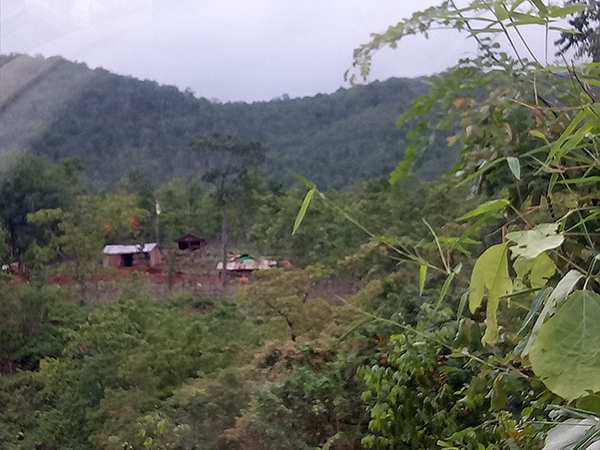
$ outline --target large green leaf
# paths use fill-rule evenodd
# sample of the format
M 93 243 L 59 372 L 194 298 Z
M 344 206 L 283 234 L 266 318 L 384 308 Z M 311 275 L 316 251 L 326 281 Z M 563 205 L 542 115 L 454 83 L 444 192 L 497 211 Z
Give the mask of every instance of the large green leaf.
M 536 374 L 552 392 L 568 400 L 572 400 L 593 392 L 600 392 L 600 295 L 589 291 L 578 291 L 569 296 L 562 307 L 543 326 L 537 337 L 530 354 L 530 360 Z
M 486 313 L 487 327 L 484 337 L 482 339 L 483 344 L 496 342 L 498 335 L 497 313 L 500 297 L 512 292 L 513 285 L 508 273 L 508 262 L 507 257 L 508 243 L 491 246 L 479 258 L 476 263 L 471 276 L 469 304 L 472 313 L 481 305 L 486 290 L 488 294 Z
M 577 408 L 580 409 L 591 412 L 600 416 L 600 392 L 588 395 L 579 399 L 577 403 Z
M 528 259 L 533 259 L 545 251 L 559 247 L 565 239 L 564 235 L 557 233 L 559 223 L 551 223 L 549 224 L 540 224 L 531 230 L 519 231 L 511 232 L 506 235 L 507 239 L 516 243 L 516 246 L 511 247 L 512 256 L 521 256 Z
M 561 279 L 548 298 L 532 330 L 531 334 L 523 352 L 523 357 L 529 354 L 537 337 L 543 326 L 546 317 L 553 315 L 559 303 L 566 299 L 577 283 L 583 276 L 579 271 L 572 269 Z

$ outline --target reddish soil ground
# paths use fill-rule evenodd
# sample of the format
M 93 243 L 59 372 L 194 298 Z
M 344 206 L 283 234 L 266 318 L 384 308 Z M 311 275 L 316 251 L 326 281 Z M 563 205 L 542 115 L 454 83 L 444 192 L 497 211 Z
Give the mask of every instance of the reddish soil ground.
M 141 269 L 130 267 L 124 267 L 117 269 L 117 273 L 93 275 L 85 279 L 88 281 L 113 281 L 128 278 L 135 272 L 141 273 L 144 278 L 156 284 L 168 284 L 169 280 L 169 276 L 168 272 L 159 268 L 145 269 Z M 220 285 L 221 283 L 218 272 L 206 274 L 194 274 L 179 272 L 173 272 L 171 280 L 171 284 L 190 285 Z M 53 284 L 66 285 L 71 282 L 71 275 L 57 272 L 48 273 L 48 282 Z M 244 284 L 249 282 L 248 277 L 230 277 L 227 283 L 240 284 Z
M 228 275 L 228 288 L 223 290 L 222 281 L 216 268 L 220 253 L 207 251 L 197 252 L 176 251 L 165 255 L 165 259 L 174 258 L 174 265 L 171 277 L 171 286 L 177 290 L 191 290 L 198 295 L 215 296 L 226 298 L 231 298 L 239 286 L 252 282 L 253 278 L 251 274 L 243 276 Z M 153 268 L 149 267 L 146 261 L 136 261 L 134 267 L 104 268 L 101 273 L 86 278 L 86 282 L 91 285 L 97 282 L 113 282 L 125 279 L 137 273 L 154 285 L 165 287 L 155 290 L 158 295 L 169 283 L 169 265 L 165 263 Z M 338 275 L 325 280 L 320 281 L 313 290 L 311 297 L 322 297 L 333 303 L 339 303 L 339 296 L 346 296 L 355 294 L 359 287 L 356 281 L 342 275 Z M 51 272 L 48 276 L 48 282 L 65 286 L 74 283 L 71 275 L 67 273 Z M 119 289 L 115 284 L 114 289 L 106 286 L 102 288 L 114 294 L 111 289 L 118 293 Z

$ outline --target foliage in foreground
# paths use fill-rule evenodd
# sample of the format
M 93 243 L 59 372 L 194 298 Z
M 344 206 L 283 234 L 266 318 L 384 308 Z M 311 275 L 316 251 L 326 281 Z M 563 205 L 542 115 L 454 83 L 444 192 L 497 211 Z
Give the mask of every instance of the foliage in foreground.
M 413 134 L 414 142 L 390 178 L 392 183 L 402 177 L 436 134 L 450 128 L 456 131 L 448 140 L 451 145 L 459 145 L 462 157 L 455 170 L 460 184 L 472 184 L 474 195 L 482 192 L 492 198 L 458 219 L 469 226 L 463 234 L 443 240 L 430 228 L 440 256 L 436 263 L 423 257 L 418 248 L 394 247 L 397 253 L 420 265 L 420 291 L 426 287 L 428 271 L 446 273 L 437 304 L 443 304 L 451 288 L 462 294 L 456 316 L 460 318 L 467 303 L 475 322 L 482 321 L 481 348 L 474 354 L 465 346 L 461 351 L 481 373 L 497 370 L 489 396 L 496 407 L 509 410 L 507 375 L 517 372 L 526 385 L 518 391 L 536 392 L 540 385 L 546 388 L 534 395 L 537 405 L 562 404 L 560 411 L 598 418 L 600 385 L 599 324 L 600 308 L 597 256 L 600 211 L 598 205 L 598 181 L 600 177 L 600 110 L 596 99 L 600 66 L 596 63 L 557 67 L 543 65 L 530 50 L 518 27 L 534 24 L 552 28 L 558 19 L 572 13 L 584 18 L 595 5 L 572 2 L 562 7 L 537 1 L 474 2 L 459 11 L 451 1 L 415 14 L 355 51 L 355 62 L 364 76 L 369 71 L 372 52 L 385 45 L 395 47 L 406 34 L 426 33 L 430 27 L 439 26 L 466 30 L 477 42 L 480 54 L 477 58 L 462 60 L 457 67 L 434 79 L 431 93 L 416 100 L 413 109 L 399 118 L 399 124 L 441 106 L 436 120 L 423 120 Z M 394 359 L 391 373 L 384 367 L 362 373 L 368 383 L 383 400 L 371 410 L 370 435 L 362 441 L 373 448 L 410 448 L 421 445 L 464 448 L 478 445 L 505 448 L 525 445 L 519 439 L 530 434 L 531 426 L 520 421 L 531 419 L 530 399 L 522 395 L 516 418 L 499 440 L 491 441 L 476 434 L 464 435 L 454 433 L 445 441 L 441 430 L 415 436 L 395 426 L 404 406 L 390 386 L 399 391 L 419 372 L 403 368 L 402 360 Z M 486 248 L 475 262 L 469 279 L 461 278 L 462 263 L 456 264 L 452 255 L 463 252 L 459 246 L 479 233 Z M 600 428 L 594 424 L 572 448 L 584 448 L 600 438 Z M 511 57 L 492 39 L 499 33 L 508 39 L 514 53 Z M 393 347 L 403 359 L 411 357 L 403 336 Z M 479 419 L 476 432 L 480 432 L 500 418 L 487 417 Z M 432 343 L 432 336 L 410 329 L 410 333 Z M 472 332 L 480 327 L 463 318 L 461 324 Z M 584 50 L 597 45 L 593 35 L 581 46 Z M 420 443 L 419 438 L 439 436 L 438 442 Z M 518 52 L 517 41 L 525 47 L 528 59 Z M 510 310 L 516 307 L 523 310 L 524 318 Z M 476 438 L 472 443 L 455 437 Z M 462 349 L 446 344 L 454 353 Z M 307 199 L 317 192 L 313 186 Z M 500 425 L 510 424 L 504 417 Z

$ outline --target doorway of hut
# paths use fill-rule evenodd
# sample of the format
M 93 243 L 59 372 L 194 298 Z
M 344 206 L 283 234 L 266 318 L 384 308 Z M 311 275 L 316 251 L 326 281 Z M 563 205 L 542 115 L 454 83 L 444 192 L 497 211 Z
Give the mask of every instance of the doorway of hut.
M 134 259 L 134 255 L 132 254 L 123 254 L 121 257 L 121 266 L 124 267 L 129 267 L 133 266 Z

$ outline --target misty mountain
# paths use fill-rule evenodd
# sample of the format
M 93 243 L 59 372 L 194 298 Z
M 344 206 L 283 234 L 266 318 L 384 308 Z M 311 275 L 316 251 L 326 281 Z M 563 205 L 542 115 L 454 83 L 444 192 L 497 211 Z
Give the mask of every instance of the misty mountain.
M 344 187 L 352 180 L 388 174 L 402 157 L 409 141 L 405 136 L 410 127 L 395 128 L 396 118 L 409 107 L 410 101 L 429 89 L 425 79 L 392 79 L 337 91 L 332 94 L 292 99 L 286 96 L 266 102 L 242 103 L 222 103 L 196 97 L 193 92 L 130 77 L 115 75 L 103 69 L 90 70 L 85 64 L 67 61 L 60 57 L 45 58 L 11 54 L 0 56 L 0 148 L 4 151 L 12 149 L 27 149 L 36 154 L 46 155 L 51 162 L 79 154 L 85 167 L 84 181 L 92 190 L 111 186 L 134 167 L 139 167 L 159 183 L 178 176 L 195 176 L 200 171 L 187 145 L 193 135 L 213 130 L 234 132 L 243 138 L 261 141 L 267 149 L 267 174 L 288 184 L 292 179 L 291 172 L 299 173 L 322 186 Z M 429 150 L 417 171 L 426 178 L 432 178 L 446 171 L 456 159 L 456 154 L 442 143 Z

